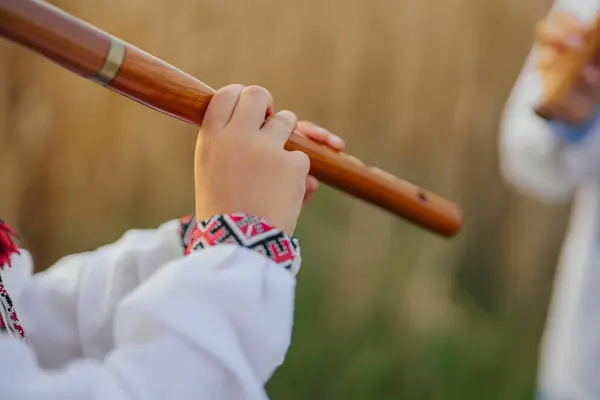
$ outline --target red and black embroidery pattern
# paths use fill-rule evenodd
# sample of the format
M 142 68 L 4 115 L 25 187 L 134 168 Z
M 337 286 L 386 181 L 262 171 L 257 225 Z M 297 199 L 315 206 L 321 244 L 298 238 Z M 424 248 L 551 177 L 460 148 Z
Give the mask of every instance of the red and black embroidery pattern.
M 24 339 L 24 330 L 20 324 L 12 301 L 5 287 L 0 275 L 0 332 L 4 332 Z M 18 237 L 15 231 L 0 219 L 0 272 L 6 266 L 11 267 L 11 256 L 19 253 L 17 246 L 13 242 L 12 237 Z
M 183 219 L 181 233 L 186 255 L 195 250 L 224 243 L 239 245 L 258 252 L 268 257 L 278 264 L 289 270 L 296 276 L 300 263 L 300 248 L 297 240 L 290 237 L 260 218 L 241 213 L 233 213 L 224 215 L 219 215 L 199 223 L 188 217 Z
M 180 223 L 179 234 L 184 253 L 190 243 L 192 234 L 192 233 L 196 226 L 197 225 L 196 218 L 191 215 L 188 215 L 180 218 Z
M 19 254 L 18 248 L 13 241 L 11 237 L 18 237 L 17 233 L 8 225 L 4 221 L 0 219 L 0 270 L 4 268 L 5 265 L 11 266 L 11 258 L 12 254 Z
M 14 308 L 14 305 L 0 277 L 0 332 L 5 332 L 24 339 L 25 335 L 22 327 L 19 322 L 17 314 Z

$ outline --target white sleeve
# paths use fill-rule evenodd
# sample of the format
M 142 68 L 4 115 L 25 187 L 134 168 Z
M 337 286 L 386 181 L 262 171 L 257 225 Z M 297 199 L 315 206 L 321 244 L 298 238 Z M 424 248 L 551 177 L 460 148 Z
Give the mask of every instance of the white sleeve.
M 548 201 L 565 202 L 570 200 L 576 188 L 582 183 L 591 179 L 597 179 L 600 174 L 600 120 L 595 116 L 588 122 L 579 126 L 568 125 L 556 122 L 550 123 L 534 114 L 534 108 L 542 98 L 542 81 L 536 69 L 537 46 L 531 51 L 511 93 L 504 111 L 500 127 L 500 164 L 503 177 L 512 185 L 525 193 Z M 591 22 L 598 7 L 597 0 L 564 0 L 555 2 L 551 12 L 568 11 L 587 22 Z
M 45 271 L 33 275 L 18 292 L 9 289 L 17 307 L 21 321 L 26 329 L 29 343 L 35 348 L 41 366 L 51 368 L 59 367 L 68 361 L 81 356 L 101 358 L 114 347 L 113 326 L 114 311 L 121 300 L 165 264 L 182 256 L 184 251 L 178 234 L 179 222 L 173 219 L 154 230 L 130 230 L 117 241 L 90 252 L 67 256 Z
M 295 279 L 291 273 L 258 252 L 234 245 L 223 244 L 198 251 L 169 263 L 122 300 L 116 308 L 114 324 L 115 348 L 102 359 L 83 359 L 70 362 L 59 369 L 45 370 L 38 367 L 34 350 L 19 340 L 7 336 L 0 338 L 0 386 L 2 399 L 48 400 L 89 399 L 93 400 L 230 399 L 267 399 L 264 385 L 284 359 L 291 339 L 294 303 Z

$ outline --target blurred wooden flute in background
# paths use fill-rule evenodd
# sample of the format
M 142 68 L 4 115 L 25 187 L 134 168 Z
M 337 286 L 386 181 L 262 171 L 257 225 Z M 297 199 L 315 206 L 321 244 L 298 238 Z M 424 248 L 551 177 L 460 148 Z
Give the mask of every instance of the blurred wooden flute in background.
M 0 0 L 0 36 L 27 47 L 75 73 L 156 110 L 194 125 L 200 125 L 214 90 L 202 82 L 165 62 L 47 3 L 34 0 Z M 419 187 L 366 164 L 347 154 L 335 152 L 326 146 L 314 142 L 295 131 L 286 145 L 287 150 L 300 150 L 311 158 L 311 174 L 327 184 L 386 210 L 426 229 L 448 237 L 455 235 L 461 230 L 462 212 L 456 205 Z

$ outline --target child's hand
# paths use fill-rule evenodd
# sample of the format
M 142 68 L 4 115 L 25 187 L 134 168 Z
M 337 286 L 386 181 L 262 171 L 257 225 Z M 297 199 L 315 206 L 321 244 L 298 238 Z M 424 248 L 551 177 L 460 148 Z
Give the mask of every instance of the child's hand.
M 299 121 L 297 125 L 296 130 L 317 142 L 326 144 L 334 150 L 339 151 L 343 151 L 345 148 L 345 143 L 341 138 L 325 129 L 307 121 Z M 313 175 L 308 175 L 306 182 L 306 190 L 303 203 L 304 206 L 308 205 L 310 202 L 314 193 L 319 189 L 319 182 Z
M 571 14 L 563 12 L 553 14 L 538 24 L 536 35 L 541 46 L 538 61 L 538 68 L 544 80 L 550 83 L 555 79 L 559 79 L 564 73 L 565 62 L 573 51 L 581 51 L 585 45 L 586 36 L 591 29 Z M 578 120 L 582 120 L 590 116 L 594 111 L 600 100 L 600 45 L 599 53 L 595 55 L 595 60 L 584 67 L 581 75 L 567 95 L 564 104 L 559 111 L 559 117 Z
M 198 138 L 195 157 L 196 215 L 199 221 L 224 213 L 241 212 L 260 217 L 290 235 L 294 232 L 304 196 L 310 163 L 308 156 L 299 151 L 289 152 L 283 148 L 297 123 L 297 117 L 290 111 L 282 111 L 275 114 L 265 124 L 265 116 L 272 113 L 272 97 L 266 89 L 255 86 L 230 85 L 217 91 L 210 103 L 203 121 Z

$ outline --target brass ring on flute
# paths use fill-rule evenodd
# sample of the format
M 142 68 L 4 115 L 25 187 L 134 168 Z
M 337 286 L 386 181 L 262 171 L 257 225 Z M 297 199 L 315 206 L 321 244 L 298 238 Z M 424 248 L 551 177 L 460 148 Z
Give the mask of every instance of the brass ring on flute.
M 103 85 L 107 85 L 116 77 L 125 58 L 126 48 L 124 42 L 121 41 L 113 37 L 110 37 L 109 50 L 103 66 L 95 78 L 97 82 Z

